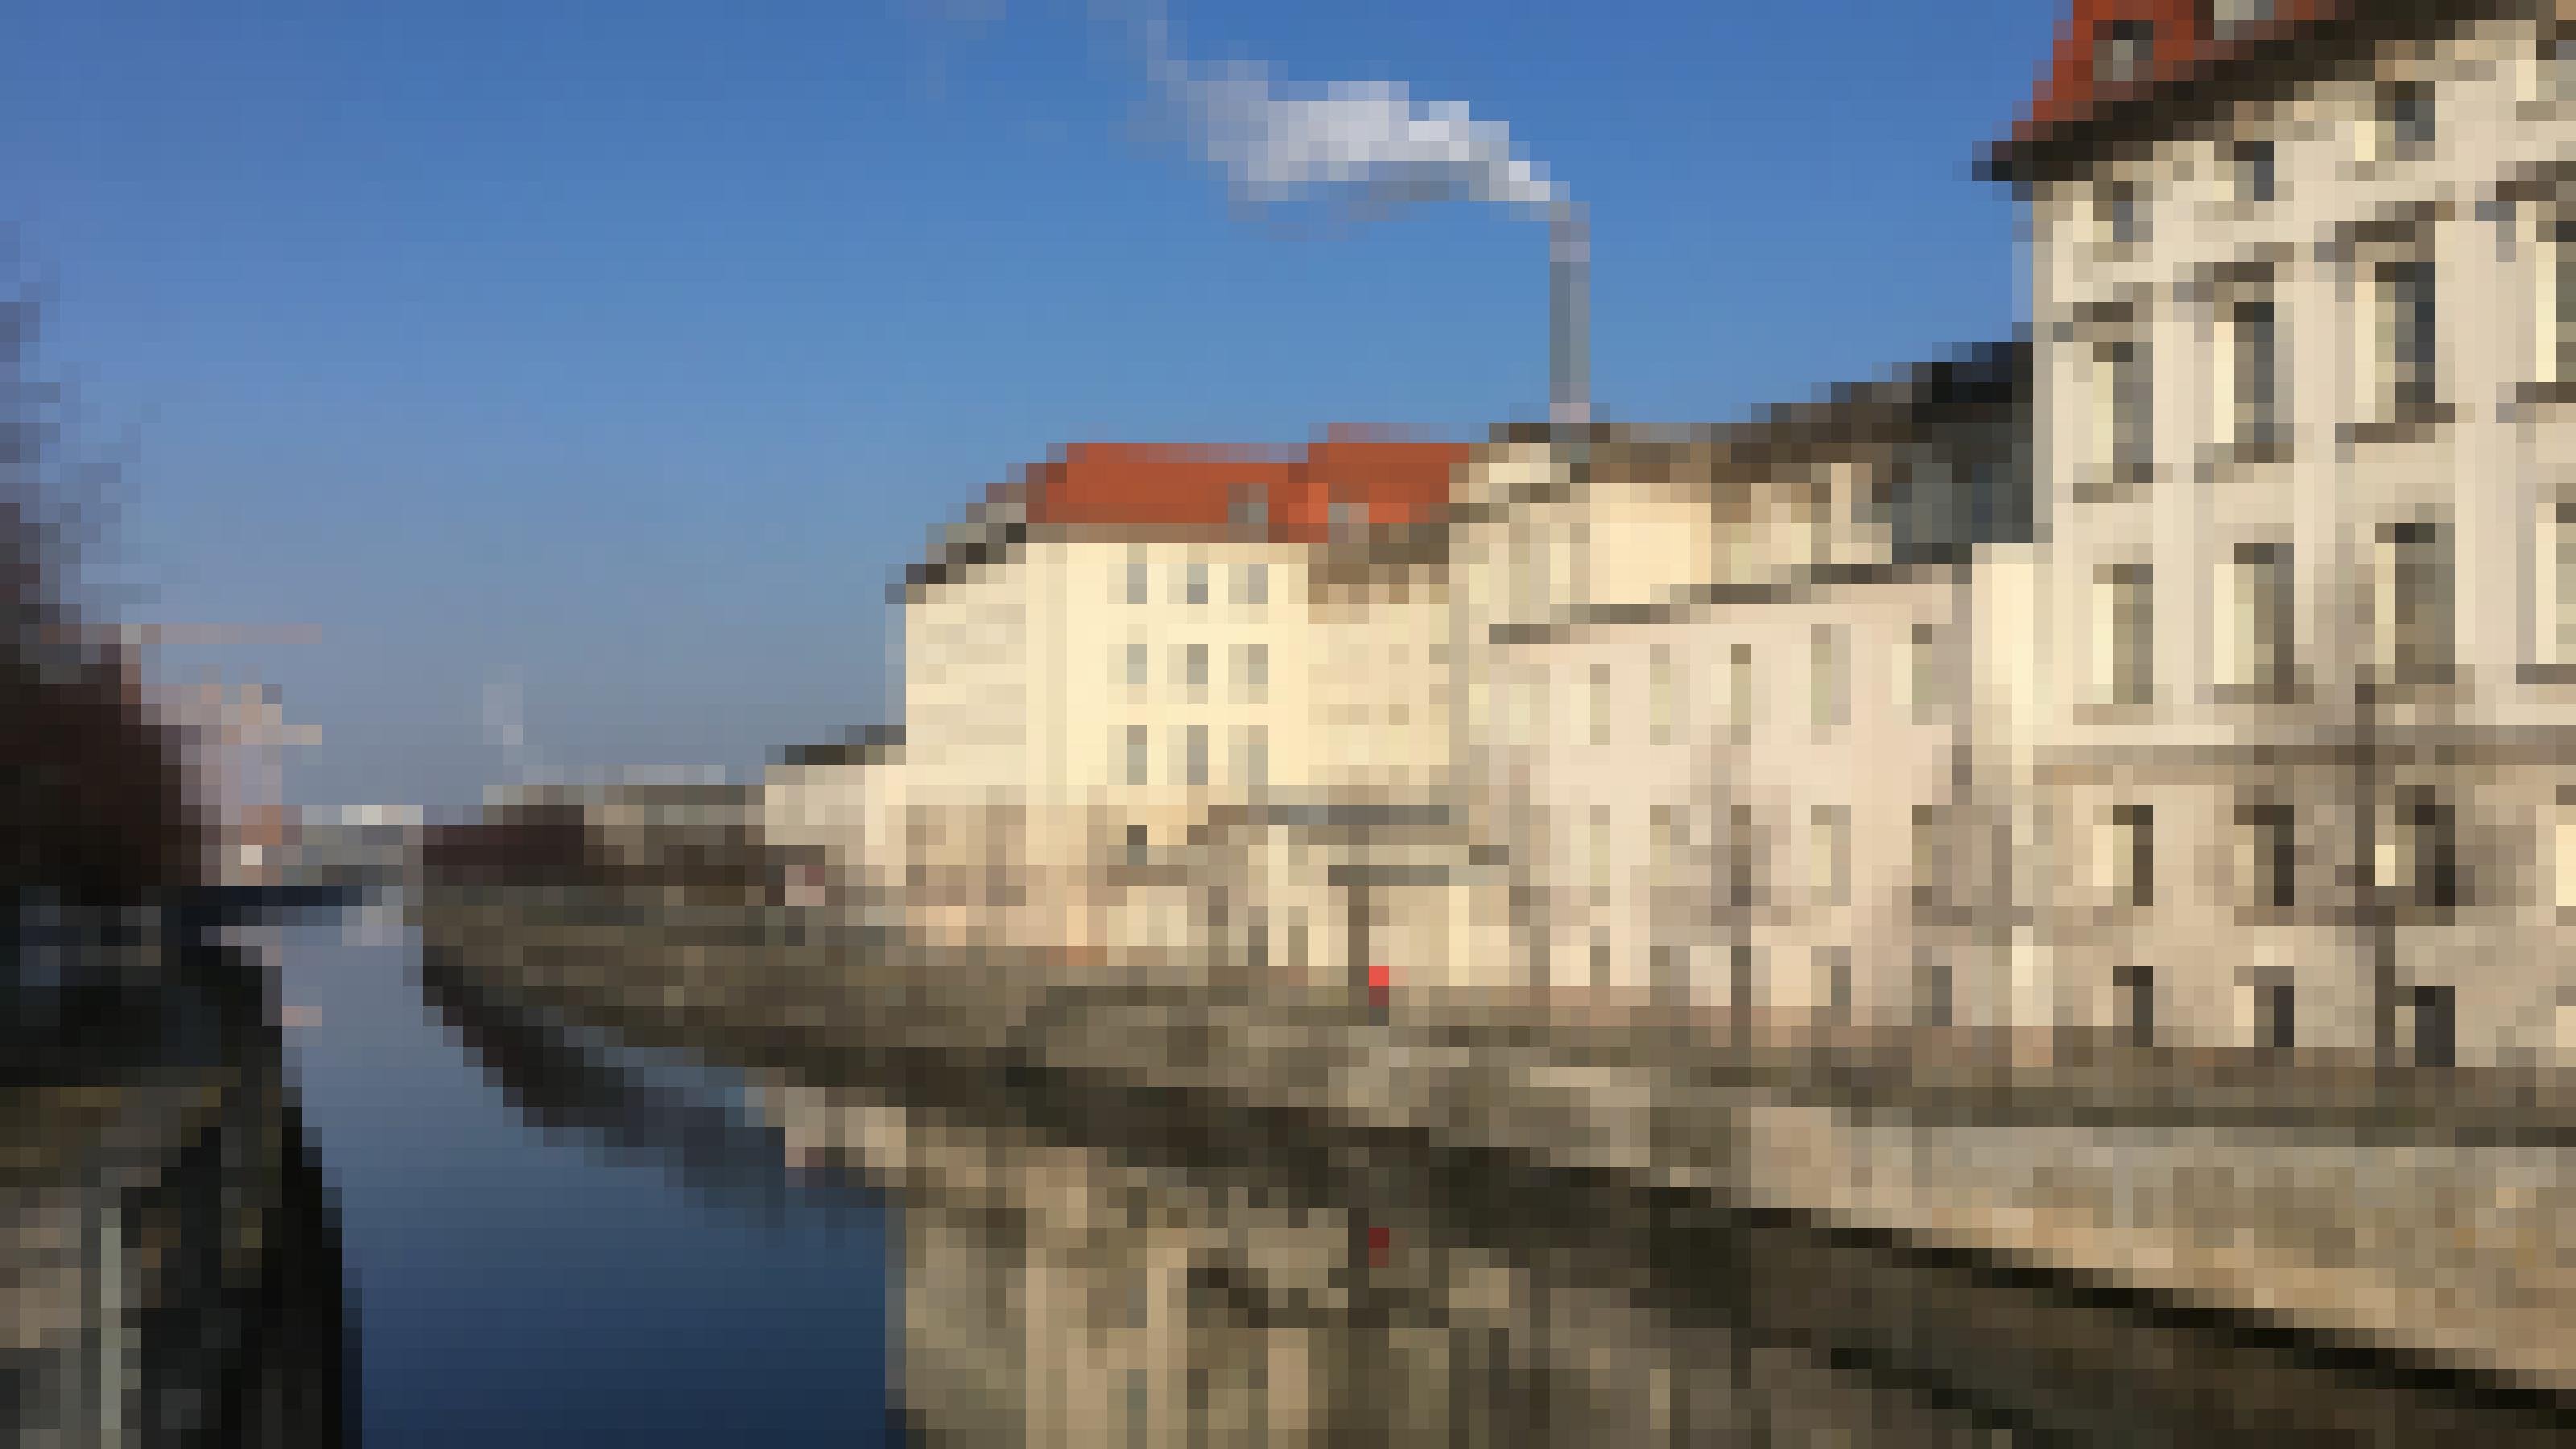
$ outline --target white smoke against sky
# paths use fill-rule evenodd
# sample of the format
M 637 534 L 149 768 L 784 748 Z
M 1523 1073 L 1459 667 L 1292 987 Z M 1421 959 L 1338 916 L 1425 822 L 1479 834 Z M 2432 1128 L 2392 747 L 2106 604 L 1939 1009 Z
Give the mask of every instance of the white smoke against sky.
M 1507 125 L 1472 117 L 1463 102 L 1414 102 L 1401 82 L 1337 82 L 1315 97 L 1286 97 L 1274 93 L 1263 66 L 1241 62 L 1204 74 L 1173 54 L 1161 0 L 1096 0 L 1100 13 L 1123 8 L 1157 96 L 1180 113 L 1200 158 L 1224 172 L 1235 198 L 1262 209 L 1311 199 L 1374 211 L 1445 200 L 1504 205 L 1552 218 L 1562 216 L 1567 199 L 1540 167 L 1516 154 Z
M 1416 204 L 1455 202 L 1506 206 L 1548 226 L 1550 237 L 1550 368 L 1554 418 L 1579 424 L 1588 418 L 1589 330 L 1589 236 L 1585 213 L 1537 164 L 1517 154 L 1508 126 L 1474 117 L 1462 102 L 1415 102 L 1401 82 L 1339 82 L 1305 98 L 1275 94 L 1264 67 L 1244 61 L 1207 73 L 1182 58 L 1170 38 L 1166 0 L 1088 0 L 1092 21 L 1105 30 L 1123 29 L 1157 100 L 1178 115 L 1200 159 L 1223 172 L 1236 202 L 1265 212 L 1303 201 L 1319 201 L 1345 216 L 1382 215 Z M 999 18 L 1004 0 L 931 0 L 979 29 Z

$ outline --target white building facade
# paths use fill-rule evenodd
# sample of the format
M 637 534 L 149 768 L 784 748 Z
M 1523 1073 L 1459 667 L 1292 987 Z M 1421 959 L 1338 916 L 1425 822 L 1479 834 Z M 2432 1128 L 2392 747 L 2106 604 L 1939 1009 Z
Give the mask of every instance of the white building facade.
M 2044 925 L 2051 963 L 2028 1003 L 2050 1021 L 2193 1045 L 2293 1045 L 2385 1050 L 2405 1059 L 2498 1061 L 2564 1052 L 2572 1017 L 2557 849 L 2576 760 L 2566 628 L 2576 571 L 2559 569 L 2576 489 L 2576 416 L 2562 402 L 2571 334 L 2560 282 L 2576 97 L 2563 83 L 2551 6 L 2358 7 L 2336 20 L 2292 19 L 2278 41 L 2081 4 L 2055 81 L 1999 161 L 2030 206 L 2048 657 L 2031 830 L 2054 843 Z

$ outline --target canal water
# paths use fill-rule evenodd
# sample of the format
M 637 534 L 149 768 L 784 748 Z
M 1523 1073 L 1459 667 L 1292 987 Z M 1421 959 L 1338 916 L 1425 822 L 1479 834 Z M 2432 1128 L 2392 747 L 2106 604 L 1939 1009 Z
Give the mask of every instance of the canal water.
M 370 941 L 335 923 L 288 927 L 279 939 L 280 998 L 289 1012 L 291 1066 L 341 1210 L 355 1305 L 365 1442 L 373 1449 L 425 1446 L 807 1444 L 889 1443 L 887 1330 L 893 1278 L 886 1206 L 864 1195 L 807 1193 L 727 1174 L 682 1173 L 673 1155 L 631 1145 L 613 1150 L 597 1132 L 546 1126 L 510 1095 L 467 1040 L 423 1000 L 416 938 L 404 929 Z M 730 1098 L 723 1085 L 659 1065 L 641 1073 L 699 1113 Z

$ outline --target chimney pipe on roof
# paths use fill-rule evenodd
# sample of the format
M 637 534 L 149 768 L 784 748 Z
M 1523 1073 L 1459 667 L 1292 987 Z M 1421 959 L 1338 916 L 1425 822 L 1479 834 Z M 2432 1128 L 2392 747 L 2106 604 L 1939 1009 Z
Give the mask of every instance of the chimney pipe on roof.
M 1563 427 L 1580 427 L 1588 423 L 1588 223 L 1576 204 L 1560 199 L 1550 209 L 1551 336 L 1550 341 L 1552 424 Z

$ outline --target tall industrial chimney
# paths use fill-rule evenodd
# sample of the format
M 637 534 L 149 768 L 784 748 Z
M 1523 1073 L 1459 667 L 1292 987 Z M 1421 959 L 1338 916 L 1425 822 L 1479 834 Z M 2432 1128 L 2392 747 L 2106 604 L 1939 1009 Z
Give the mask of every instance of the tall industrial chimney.
M 1588 422 L 1588 223 L 1576 204 L 1559 198 L 1550 210 L 1551 333 L 1550 348 L 1553 423 L 1578 428 Z

